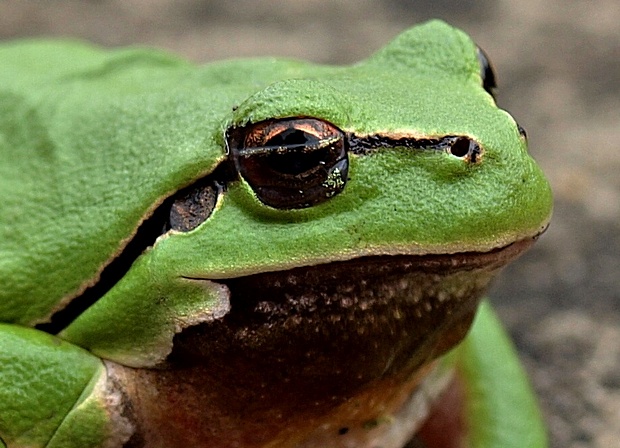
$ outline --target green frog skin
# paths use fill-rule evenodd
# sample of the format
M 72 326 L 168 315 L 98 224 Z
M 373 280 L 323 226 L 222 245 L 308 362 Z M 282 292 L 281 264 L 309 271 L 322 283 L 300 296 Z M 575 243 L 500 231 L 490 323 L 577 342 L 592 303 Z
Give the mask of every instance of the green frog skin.
M 345 67 L 271 58 L 239 59 L 198 66 L 157 50 L 132 47 L 110 51 L 74 41 L 28 40 L 0 44 L 0 448 L 124 447 L 307 448 L 315 447 L 398 448 L 412 442 L 428 447 L 546 447 L 546 436 L 537 405 L 513 349 L 489 306 L 482 299 L 489 283 L 502 267 L 525 251 L 549 224 L 552 202 L 549 185 L 528 152 L 525 132 L 493 100 L 494 76 L 486 57 L 464 33 L 436 20 L 408 29 L 366 60 Z

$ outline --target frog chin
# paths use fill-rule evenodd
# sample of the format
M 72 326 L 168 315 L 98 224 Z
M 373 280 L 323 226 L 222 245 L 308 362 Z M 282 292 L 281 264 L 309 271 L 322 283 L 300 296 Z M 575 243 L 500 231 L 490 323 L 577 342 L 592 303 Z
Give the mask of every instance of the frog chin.
M 292 447 L 337 446 L 365 447 L 373 437 L 394 433 L 395 421 L 401 426 L 393 441 L 381 446 L 402 446 L 402 438 L 414 432 L 428 409 L 416 401 L 431 381 L 436 392 L 445 381 L 428 379 L 443 377 L 434 366 L 438 357 L 462 340 L 470 326 L 480 299 L 492 278 L 503 266 L 530 246 L 533 240 L 527 239 L 490 252 L 424 256 L 378 256 L 238 278 L 222 281 L 230 290 L 231 311 L 222 318 L 188 328 L 175 336 L 174 348 L 167 360 L 166 368 L 159 370 L 135 370 L 120 367 L 127 393 L 140 415 L 136 416 L 142 446 Z

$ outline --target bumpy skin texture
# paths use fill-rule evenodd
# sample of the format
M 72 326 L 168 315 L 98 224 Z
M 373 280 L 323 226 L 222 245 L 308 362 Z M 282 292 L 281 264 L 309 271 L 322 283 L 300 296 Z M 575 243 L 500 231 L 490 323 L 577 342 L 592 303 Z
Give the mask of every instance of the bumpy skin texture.
M 62 420 L 80 397 L 96 404 L 101 363 L 85 351 L 27 328 L 46 320 L 97 280 L 100 272 L 122 249 L 144 219 L 166 197 L 212 171 L 226 157 L 225 129 L 275 117 L 310 116 L 327 120 L 346 132 L 429 138 L 461 134 L 476 140 L 483 149 L 480 163 L 469 165 L 445 153 L 414 153 L 397 148 L 362 157 L 350 156 L 349 182 L 343 192 L 328 201 L 304 210 L 275 210 L 260 204 L 244 180 L 231 184 L 210 219 L 191 233 L 168 232 L 138 258 L 124 278 L 58 336 L 101 357 L 129 366 L 150 367 L 161 363 L 171 351 L 174 335 L 186 327 L 219 318 L 229 310 L 219 279 L 380 254 L 436 254 L 491 250 L 537 234 L 548 222 L 551 206 L 550 188 L 529 154 L 513 118 L 498 107 L 481 86 L 476 47 L 466 35 L 437 21 L 407 31 L 369 59 L 348 67 L 319 66 L 305 62 L 273 59 L 236 60 L 196 67 L 173 56 L 149 49 L 128 49 L 109 52 L 82 43 L 51 41 L 14 42 L 0 46 L 0 271 L 0 351 L 8 361 L 0 363 L 0 393 L 4 397 L 0 411 L 0 438 L 9 446 L 36 446 L 61 434 L 51 426 L 41 436 L 21 427 L 29 424 L 38 431 L 46 417 L 27 413 L 40 408 L 36 395 L 52 403 L 44 384 L 52 384 L 61 395 L 53 401 L 55 418 Z M 89 422 L 97 422 L 90 441 L 79 446 L 96 446 L 111 419 L 107 406 L 94 404 Z M 21 387 L 16 375 L 44 369 L 33 388 Z M 86 372 L 79 380 L 62 385 L 75 369 Z M 4 405 L 8 402 L 22 403 L 15 413 Z M 27 390 L 25 402 L 16 400 Z

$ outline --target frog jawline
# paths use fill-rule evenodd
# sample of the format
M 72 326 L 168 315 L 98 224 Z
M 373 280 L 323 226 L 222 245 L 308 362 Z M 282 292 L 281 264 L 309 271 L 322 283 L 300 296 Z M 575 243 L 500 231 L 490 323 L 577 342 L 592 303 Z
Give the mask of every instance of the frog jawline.
M 529 248 L 536 238 L 527 238 L 503 247 L 483 252 L 468 252 L 447 254 L 401 255 L 368 255 L 346 260 L 297 267 L 286 270 L 271 271 L 226 279 L 212 280 L 224 284 L 229 288 L 231 305 L 233 312 L 254 318 L 261 316 L 267 321 L 284 316 L 300 316 L 309 315 L 316 311 L 317 297 L 309 298 L 307 292 L 319 289 L 327 296 L 337 295 L 344 297 L 340 301 L 336 299 L 328 300 L 323 305 L 335 305 L 345 308 L 365 307 L 364 303 L 357 303 L 355 299 L 371 286 L 368 280 L 387 276 L 398 276 L 416 273 L 426 276 L 438 276 L 435 280 L 460 273 L 495 272 L 520 255 Z M 338 288 L 339 284 L 348 283 L 335 291 L 322 291 L 325 283 Z M 341 291 L 355 286 L 359 287 L 357 291 Z M 390 296 L 391 290 L 384 299 L 389 302 Z M 443 302 L 446 298 L 438 297 L 438 302 Z M 418 301 L 414 294 L 413 300 Z
M 309 330 L 312 321 L 316 332 L 324 331 L 328 327 L 339 328 L 342 335 L 345 330 L 359 333 L 364 324 L 376 327 L 381 316 L 393 315 L 388 320 L 400 321 L 406 317 L 398 314 L 400 305 L 411 308 L 413 321 L 430 325 L 429 331 L 436 329 L 443 321 L 445 316 L 454 318 L 462 313 L 474 314 L 478 300 L 484 293 L 490 281 L 501 268 L 527 250 L 535 242 L 536 237 L 523 239 L 503 247 L 486 252 L 472 252 L 438 255 L 376 255 L 347 260 L 218 280 L 229 289 L 231 310 L 220 319 L 184 330 L 175 341 L 175 347 L 183 346 L 177 343 L 195 337 L 187 334 L 196 331 L 201 334 L 207 326 L 210 331 L 223 332 L 219 336 L 226 341 L 244 342 L 255 348 L 256 338 L 271 338 L 274 333 L 281 337 L 302 323 Z M 308 337 L 314 343 L 314 337 Z
M 535 242 L 535 238 L 526 238 L 492 251 L 437 255 L 378 255 L 290 269 L 217 280 L 229 289 L 230 311 L 223 317 L 187 328 L 175 336 L 174 349 L 169 360 L 176 362 L 185 358 L 180 353 L 189 348 L 193 358 L 212 358 L 213 349 L 221 354 L 239 344 L 249 350 L 274 348 L 278 351 L 290 345 L 289 334 L 304 328 L 299 336 L 306 339 L 309 351 L 315 351 L 316 341 L 335 332 L 345 340 L 357 333 L 360 339 L 365 330 L 382 333 L 381 318 L 387 319 L 388 329 L 394 330 L 393 324 L 409 319 L 407 327 L 414 326 L 422 344 L 427 333 L 440 333 L 440 328 L 462 320 L 466 327 L 447 347 L 438 347 L 432 358 L 439 356 L 463 338 L 472 319 L 479 300 L 498 271 L 526 250 Z M 209 345 L 193 344 L 188 342 L 208 335 Z M 300 351 L 300 347 L 293 344 L 294 350 Z
M 194 373 L 190 382 L 208 391 L 208 398 L 199 399 L 200 403 L 208 403 L 208 413 L 226 421 L 239 421 L 239 414 L 244 415 L 237 428 L 261 428 L 265 435 L 282 427 L 301 432 L 314 431 L 309 422 L 320 426 L 328 416 L 342 422 L 343 427 L 362 426 L 372 420 L 383 418 L 396 397 L 411 389 L 413 380 L 429 363 L 459 342 L 468 331 L 480 298 L 493 276 L 508 262 L 515 258 L 533 243 L 531 238 L 491 252 L 425 256 L 377 256 L 330 264 L 255 275 L 223 281 L 231 292 L 231 311 L 220 319 L 190 327 L 175 336 L 173 351 L 167 360 L 167 367 Z M 274 428 L 265 428 L 265 422 L 272 420 Z
M 488 282 L 500 269 L 523 253 L 535 242 L 539 235 L 522 239 L 502 247 L 482 252 L 473 252 L 413 255 L 366 255 L 351 259 L 291 268 L 287 270 L 270 271 L 225 279 L 211 280 L 226 285 L 230 292 L 231 310 L 224 319 L 236 314 L 235 320 L 244 319 L 254 320 L 261 319 L 266 323 L 272 323 L 275 319 L 292 317 L 303 318 L 317 311 L 317 297 L 308 297 L 308 292 L 323 288 L 326 283 L 338 289 L 337 283 L 349 282 L 347 286 L 341 286 L 339 291 L 320 291 L 326 299 L 323 305 L 340 307 L 344 309 L 358 307 L 364 309 L 367 305 L 357 298 L 362 294 L 362 290 L 369 287 L 368 280 L 378 277 L 418 274 L 424 277 L 433 277 L 433 282 L 438 284 L 443 279 L 456 275 L 466 275 L 474 279 L 482 275 L 486 279 L 478 292 L 482 295 Z M 389 295 L 369 300 L 375 302 L 381 299 L 389 302 L 396 293 L 388 290 Z M 446 301 L 446 289 L 437 292 L 439 303 Z M 360 290 L 354 291 L 342 291 L 356 286 Z M 422 302 L 414 293 L 413 301 Z M 197 278 L 185 277 L 190 280 L 201 281 Z M 462 284 L 472 284 L 465 278 Z M 434 306 L 426 302 L 425 307 Z M 333 298 L 334 294 L 340 298 Z

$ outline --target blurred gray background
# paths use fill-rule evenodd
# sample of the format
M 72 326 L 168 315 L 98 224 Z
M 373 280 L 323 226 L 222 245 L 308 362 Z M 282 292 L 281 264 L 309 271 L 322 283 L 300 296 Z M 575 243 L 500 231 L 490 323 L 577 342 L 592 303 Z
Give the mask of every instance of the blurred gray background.
M 206 0 L 123 0 L 57 1 L 0 0 L 0 40 L 26 36 L 74 36 L 112 47 L 138 43 L 166 48 L 199 62 L 231 57 L 274 55 L 302 58 L 325 63 L 349 63 L 367 56 L 405 28 L 432 17 L 440 17 L 468 32 L 490 56 L 500 79 L 499 101 L 529 132 L 531 153 L 541 164 L 553 186 L 556 200 L 553 224 L 533 250 L 505 271 L 492 290 L 493 300 L 514 339 L 542 403 L 554 447 L 620 447 L 620 2 L 616 0 L 544 0 L 499 1 L 299 0 L 283 1 L 231 0 L 218 2 Z

